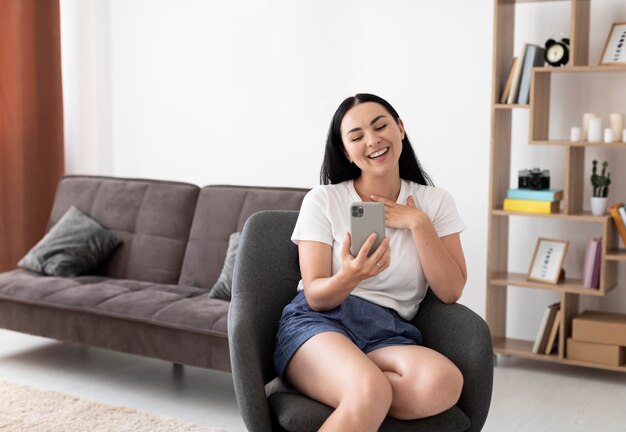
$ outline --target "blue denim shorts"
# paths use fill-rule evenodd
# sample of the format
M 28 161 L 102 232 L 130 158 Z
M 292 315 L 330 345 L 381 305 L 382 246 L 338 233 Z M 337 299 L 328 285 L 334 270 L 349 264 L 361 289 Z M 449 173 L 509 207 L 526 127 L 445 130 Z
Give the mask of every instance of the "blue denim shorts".
M 367 353 L 383 347 L 397 345 L 422 345 L 422 335 L 417 328 L 400 317 L 395 310 L 380 306 L 356 296 L 349 295 L 342 304 L 331 310 L 320 312 L 313 311 L 308 305 L 303 291 L 300 291 L 291 302 L 283 310 L 279 326 L 274 353 L 274 362 L 277 373 L 282 379 L 288 363 L 293 355 L 302 344 L 315 335 L 324 332 L 338 332 L 349 338 L 358 348 Z

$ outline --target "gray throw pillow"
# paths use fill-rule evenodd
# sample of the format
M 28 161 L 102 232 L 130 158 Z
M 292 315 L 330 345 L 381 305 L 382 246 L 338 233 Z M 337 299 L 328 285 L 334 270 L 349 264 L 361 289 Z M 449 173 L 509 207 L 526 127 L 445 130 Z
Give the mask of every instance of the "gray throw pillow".
M 220 275 L 217 281 L 214 285 L 209 293 L 209 297 L 230 301 L 231 299 L 231 291 L 234 269 L 241 233 L 242 232 L 235 232 L 230 235 L 228 245 L 226 256 Z
M 43 238 L 40 242 L 31 249 L 18 263 L 19 267 L 48 275 L 67 277 L 79 276 L 94 268 L 106 258 L 122 241 L 112 233 L 78 209 L 72 206 Z

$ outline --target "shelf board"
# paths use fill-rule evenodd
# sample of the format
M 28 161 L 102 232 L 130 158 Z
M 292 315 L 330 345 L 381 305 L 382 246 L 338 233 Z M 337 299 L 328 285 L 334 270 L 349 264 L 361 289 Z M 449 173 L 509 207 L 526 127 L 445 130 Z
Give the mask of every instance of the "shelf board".
M 535 342 L 531 341 L 510 338 L 498 337 L 493 337 L 493 344 L 494 352 L 498 354 L 506 355 L 544 361 L 559 362 L 559 356 L 555 354 L 550 355 L 533 353 L 532 348 Z
M 609 249 L 606 254 L 605 257 L 606 260 L 618 261 L 622 261 L 626 262 L 626 249 Z
M 513 0 L 513 2 L 518 3 L 545 3 L 549 2 L 566 1 L 572 1 L 570 0 Z
M 626 72 L 626 65 L 590 65 L 586 66 L 577 66 L 555 67 L 536 67 L 532 69 L 538 73 L 576 73 L 599 72 Z
M 555 219 L 564 221 L 581 222 L 601 223 L 605 223 L 607 219 L 611 219 L 611 215 L 595 216 L 589 212 L 585 212 L 578 214 L 571 214 L 559 213 L 545 214 L 521 212 L 506 211 L 502 209 L 492 209 L 492 215 L 499 216 L 517 216 L 534 217 Z
M 528 104 L 507 104 L 497 103 L 499 104 L 494 104 L 494 109 L 514 109 L 516 108 L 529 109 L 530 105 Z
M 601 143 L 582 141 L 574 142 L 567 140 L 530 140 L 529 145 L 545 145 L 560 146 L 583 147 L 612 148 L 626 148 L 626 142 Z
M 493 345 L 494 353 L 509 356 L 529 359 L 548 362 L 578 366 L 588 367 L 619 372 L 626 372 L 626 365 L 618 366 L 611 366 L 597 363 L 575 360 L 571 360 L 566 358 L 562 359 L 556 354 L 547 355 L 545 354 L 537 354 L 532 352 L 533 341 L 529 341 L 517 339 L 500 337 L 493 337 Z
M 606 295 L 606 293 L 597 289 L 584 288 L 582 279 L 574 279 L 566 277 L 565 282 L 561 282 L 557 284 L 552 284 L 530 281 L 526 280 L 527 274 L 511 273 L 495 273 L 488 282 L 492 285 L 504 287 L 509 286 L 513 286 L 540 289 L 553 291 L 601 297 Z

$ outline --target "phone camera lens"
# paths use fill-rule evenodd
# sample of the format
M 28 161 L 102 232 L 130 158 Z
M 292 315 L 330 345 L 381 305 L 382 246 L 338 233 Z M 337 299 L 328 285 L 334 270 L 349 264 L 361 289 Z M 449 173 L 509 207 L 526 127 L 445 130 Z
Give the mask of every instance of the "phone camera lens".
M 363 211 L 363 207 L 361 206 L 353 206 L 351 210 L 352 210 L 352 216 L 355 217 L 362 217 L 364 213 Z

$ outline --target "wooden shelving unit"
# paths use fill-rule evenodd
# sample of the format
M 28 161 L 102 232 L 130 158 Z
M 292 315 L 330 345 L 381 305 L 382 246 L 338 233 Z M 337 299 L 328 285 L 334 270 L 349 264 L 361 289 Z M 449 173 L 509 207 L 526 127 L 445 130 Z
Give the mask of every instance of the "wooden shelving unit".
M 618 288 L 618 264 L 626 262 L 626 250 L 618 248 L 619 236 L 609 216 L 594 216 L 583 210 L 583 196 L 585 151 L 586 147 L 626 148 L 626 143 L 601 144 L 550 139 L 549 128 L 550 102 L 550 87 L 552 75 L 574 73 L 593 75 L 600 73 L 626 73 L 626 66 L 593 66 L 588 64 L 588 51 L 590 19 L 590 0 L 560 0 L 570 2 L 570 64 L 562 68 L 545 67 L 533 68 L 529 105 L 499 104 L 499 97 L 507 77 L 513 55 L 516 3 L 541 3 L 548 0 L 495 0 L 492 100 L 488 249 L 486 319 L 492 334 L 495 353 L 544 361 L 626 372 L 626 365 L 616 367 L 567 359 L 566 341 L 571 335 L 572 318 L 579 314 L 579 296 L 603 296 Z M 580 279 L 568 278 L 556 285 L 526 281 L 526 274 L 508 272 L 509 220 L 513 217 L 545 218 L 568 223 L 587 223 L 599 225 L 602 237 L 600 289 L 586 289 Z M 529 145 L 563 146 L 565 150 L 564 165 L 564 196 L 561 213 L 544 215 L 504 211 L 502 205 L 510 184 L 511 154 L 512 112 L 515 108 L 528 110 L 530 118 Z M 559 292 L 563 317 L 559 333 L 558 353 L 550 355 L 532 353 L 533 342 L 509 338 L 506 331 L 507 295 L 508 287 L 547 290 Z

